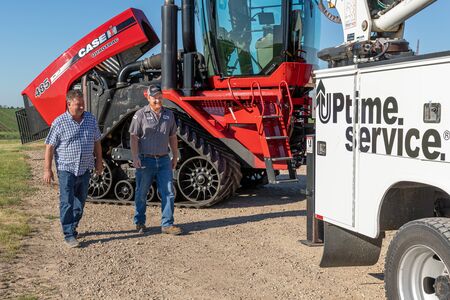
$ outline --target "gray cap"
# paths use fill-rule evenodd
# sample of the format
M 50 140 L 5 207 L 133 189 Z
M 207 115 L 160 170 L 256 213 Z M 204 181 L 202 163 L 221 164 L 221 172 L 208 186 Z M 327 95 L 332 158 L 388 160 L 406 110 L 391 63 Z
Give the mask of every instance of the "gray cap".
M 155 85 L 150 85 L 147 90 L 147 93 L 148 95 L 153 97 L 160 93 L 161 93 L 161 88 L 159 86 Z

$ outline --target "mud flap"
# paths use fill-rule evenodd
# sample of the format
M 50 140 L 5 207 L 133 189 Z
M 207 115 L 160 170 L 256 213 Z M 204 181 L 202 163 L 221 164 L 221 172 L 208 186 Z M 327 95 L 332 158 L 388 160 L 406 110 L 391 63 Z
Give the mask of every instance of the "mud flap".
M 323 256 L 319 267 L 331 267 L 354 266 L 366 266 L 375 264 L 378 260 L 380 255 L 382 240 L 385 237 L 383 232 L 378 238 L 374 239 L 352 232 L 343 229 L 328 223 L 324 223 L 324 239 L 325 237 Z

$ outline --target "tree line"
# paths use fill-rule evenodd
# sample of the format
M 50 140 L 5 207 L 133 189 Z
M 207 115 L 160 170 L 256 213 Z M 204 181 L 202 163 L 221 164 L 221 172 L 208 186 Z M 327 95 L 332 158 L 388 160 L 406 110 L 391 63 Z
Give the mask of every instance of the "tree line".
M 9 109 L 14 109 L 19 110 L 17 109 L 21 109 L 24 107 L 19 107 L 19 106 L 17 107 L 5 105 L 0 105 L 0 108 Z

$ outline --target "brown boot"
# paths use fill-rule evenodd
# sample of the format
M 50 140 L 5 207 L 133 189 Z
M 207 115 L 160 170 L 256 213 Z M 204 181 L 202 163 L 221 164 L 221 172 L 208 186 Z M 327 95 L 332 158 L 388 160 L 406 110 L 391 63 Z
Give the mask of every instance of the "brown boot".
M 136 224 L 136 229 L 139 234 L 144 234 L 147 229 L 145 225 L 143 224 Z
M 178 235 L 182 234 L 182 232 L 181 228 L 178 227 L 173 225 L 171 226 L 163 227 L 161 228 L 161 232 L 165 234 Z

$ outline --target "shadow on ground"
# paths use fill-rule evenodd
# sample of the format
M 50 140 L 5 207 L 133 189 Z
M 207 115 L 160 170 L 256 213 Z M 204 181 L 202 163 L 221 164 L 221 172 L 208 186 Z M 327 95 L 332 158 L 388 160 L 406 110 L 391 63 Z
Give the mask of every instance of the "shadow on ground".
M 219 228 L 253 222 L 259 222 L 265 220 L 278 218 L 291 217 L 306 216 L 306 210 L 295 210 L 291 211 L 273 212 L 254 215 L 241 216 L 219 219 L 178 224 L 183 230 L 185 236 L 193 232 L 196 232 L 214 228 Z M 143 234 L 139 234 L 134 230 L 106 231 L 86 232 L 79 235 L 83 238 L 88 237 L 94 237 L 93 239 L 82 242 L 82 247 L 86 247 L 92 244 L 99 243 L 105 243 L 118 240 L 126 240 L 158 234 L 161 232 L 160 227 L 151 227 Z
M 306 187 L 306 176 L 299 176 L 299 182 L 294 183 L 269 184 L 262 186 L 242 188 L 238 190 L 234 196 L 225 202 L 219 203 L 208 209 L 221 209 L 243 207 L 241 208 L 289 204 L 299 202 L 305 200 L 304 190 Z

